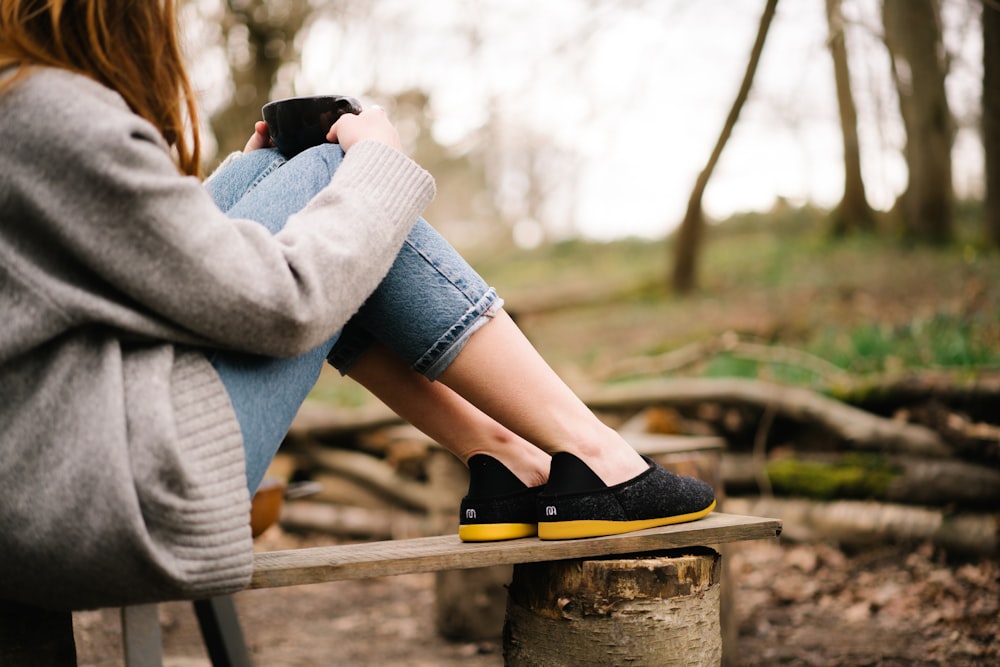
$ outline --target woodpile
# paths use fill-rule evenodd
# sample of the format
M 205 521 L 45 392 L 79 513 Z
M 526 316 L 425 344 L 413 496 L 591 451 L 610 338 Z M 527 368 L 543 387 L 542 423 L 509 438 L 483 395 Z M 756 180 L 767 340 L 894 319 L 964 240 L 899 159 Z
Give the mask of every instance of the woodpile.
M 854 380 L 836 376 L 829 386 L 812 389 L 738 378 L 632 381 L 588 392 L 583 397 L 605 420 L 623 432 L 675 435 L 697 442 L 713 438 L 725 444 L 717 485 L 725 493 L 725 511 L 775 517 L 784 520 L 789 539 L 832 539 L 847 545 L 890 540 L 930 541 L 953 552 L 990 555 L 1000 552 L 1000 374 L 960 378 L 936 372 L 903 377 Z M 377 403 L 361 411 L 336 410 L 308 402 L 294 424 L 281 456 L 286 476 L 309 477 L 322 491 L 307 499 L 286 504 L 282 521 L 285 528 L 318 529 L 349 537 L 398 538 L 453 530 L 453 513 L 463 489 L 462 471 L 449 464 L 450 455 Z
M 849 382 L 841 377 L 835 386 L 816 390 L 745 379 L 689 379 L 634 382 L 594 392 L 587 400 L 592 407 L 608 412 L 638 411 L 651 430 L 672 424 L 692 433 L 721 436 L 728 442 L 721 469 L 727 511 L 779 518 L 785 523 L 784 537 L 809 541 L 830 540 L 851 546 L 890 541 L 929 541 L 953 553 L 996 555 L 1000 548 L 1000 374 L 957 379 L 937 372 L 922 375 Z

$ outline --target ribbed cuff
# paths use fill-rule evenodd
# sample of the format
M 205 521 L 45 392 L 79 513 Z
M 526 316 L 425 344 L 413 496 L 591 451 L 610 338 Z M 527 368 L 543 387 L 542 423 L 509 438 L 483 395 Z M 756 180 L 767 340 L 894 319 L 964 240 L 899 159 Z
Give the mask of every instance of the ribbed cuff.
M 246 480 L 242 436 L 224 387 L 203 355 L 178 350 L 171 378 L 172 396 L 177 424 L 177 453 L 183 460 L 183 479 L 167 481 L 144 511 L 151 535 L 155 536 L 169 553 L 178 577 L 196 595 L 213 595 L 240 590 L 247 585 L 252 574 L 253 550 L 249 523 L 250 501 Z
M 416 211 L 414 218 L 433 200 L 435 193 L 434 181 L 430 174 L 405 155 L 384 143 L 372 140 L 366 140 L 352 146 L 345 155 L 343 164 L 334 176 L 334 182 L 377 200 L 390 219 L 404 218 Z

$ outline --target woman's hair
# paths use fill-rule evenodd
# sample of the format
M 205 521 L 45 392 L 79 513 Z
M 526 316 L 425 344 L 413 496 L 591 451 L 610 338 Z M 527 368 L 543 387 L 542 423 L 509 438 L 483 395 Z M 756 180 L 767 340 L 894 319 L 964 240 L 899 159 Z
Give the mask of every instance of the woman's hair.
M 200 172 L 200 146 L 195 101 L 179 47 L 175 0 L 0 0 L 0 68 L 18 66 L 19 74 L 0 86 L 9 85 L 35 65 L 58 67 L 86 75 L 117 91 L 136 113 L 151 122 L 174 149 L 180 170 L 193 176 Z

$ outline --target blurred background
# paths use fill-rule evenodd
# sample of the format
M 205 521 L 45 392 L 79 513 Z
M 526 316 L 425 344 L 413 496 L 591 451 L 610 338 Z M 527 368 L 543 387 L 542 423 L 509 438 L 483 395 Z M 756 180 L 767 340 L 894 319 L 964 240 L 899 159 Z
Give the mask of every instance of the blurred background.
M 431 217 L 463 249 L 510 240 L 525 248 L 561 239 L 664 238 L 681 224 L 692 188 L 720 135 L 747 68 L 765 3 L 679 0 L 435 0 L 418 4 L 401 0 L 188 0 L 185 19 L 196 79 L 219 155 L 242 147 L 263 102 L 280 97 L 320 93 L 350 94 L 391 108 L 416 159 L 434 171 L 442 187 Z M 770 22 L 751 89 L 702 199 L 705 215 L 716 221 L 738 212 L 769 210 L 777 205 L 836 207 L 844 192 L 845 140 L 841 119 L 849 113 L 857 146 L 848 157 L 859 168 L 868 205 L 888 211 L 908 186 L 908 159 L 919 160 L 916 144 L 935 141 L 950 164 L 934 165 L 958 199 L 981 199 L 985 190 L 981 124 L 983 64 L 981 2 L 973 1 L 800 0 L 781 4 Z M 936 127 L 905 123 L 906 105 L 937 109 Z M 835 60 L 848 77 L 837 83 Z M 929 56 L 910 63 L 910 53 Z

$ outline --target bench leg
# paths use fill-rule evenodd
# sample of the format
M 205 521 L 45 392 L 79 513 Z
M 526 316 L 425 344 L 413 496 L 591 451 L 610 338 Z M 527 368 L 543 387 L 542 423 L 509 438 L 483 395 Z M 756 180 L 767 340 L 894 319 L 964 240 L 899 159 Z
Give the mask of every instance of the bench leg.
M 246 647 L 232 596 L 220 596 L 204 600 L 195 601 L 194 606 L 201 630 L 213 667 L 252 667 Z
M 0 599 L 0 665 L 7 667 L 58 667 L 76 664 L 77 660 L 73 633 L 72 614 L 68 612 L 58 612 L 40 609 Z
M 158 604 L 145 604 L 123 607 L 121 612 L 122 620 L 122 635 L 126 667 L 162 667 L 162 643 L 158 609 Z

